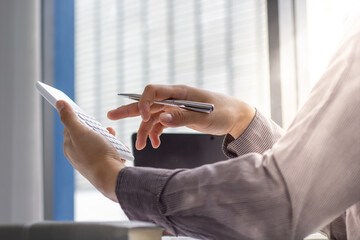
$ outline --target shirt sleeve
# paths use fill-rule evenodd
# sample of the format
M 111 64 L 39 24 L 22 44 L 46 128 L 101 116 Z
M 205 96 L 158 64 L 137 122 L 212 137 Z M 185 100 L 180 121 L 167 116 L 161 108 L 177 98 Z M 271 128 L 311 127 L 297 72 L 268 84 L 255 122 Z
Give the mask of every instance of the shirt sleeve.
M 359 162 L 360 150 L 360 83 L 359 79 L 360 51 L 360 34 L 351 33 L 345 38 L 324 75 L 313 89 L 308 100 L 299 112 L 287 131 L 269 150 L 261 153 L 233 153 L 240 156 L 230 160 L 186 170 L 170 170 L 146 168 L 125 168 L 119 172 L 116 191 L 119 202 L 130 219 L 134 220 L 151 221 L 164 227 L 167 231 L 203 239 L 302 239 L 311 233 L 317 231 L 339 216 L 347 209 L 360 200 L 360 166 Z M 360 29 L 360 20 L 351 29 Z
M 283 129 L 270 119 L 264 116 L 260 111 L 256 110 L 256 113 L 253 119 L 245 131 L 235 140 L 229 133 L 224 139 L 223 146 L 223 151 L 228 157 L 232 158 L 240 156 L 251 152 L 262 153 L 271 148 L 281 137 L 285 132 Z M 340 215 L 340 216 L 319 231 L 323 233 L 330 239 L 345 240 L 347 239 L 346 224 L 346 212 Z
M 164 227 L 166 231 L 179 235 L 189 236 L 201 239 L 241 239 L 241 235 L 246 239 L 283 239 L 290 239 L 290 202 L 286 192 L 286 188 L 278 168 L 270 152 L 264 155 L 251 153 L 242 157 L 187 170 L 171 170 L 129 167 L 120 171 L 117 184 L 117 194 L 120 204 L 129 218 L 133 220 L 149 221 Z
M 257 153 L 262 153 L 271 148 L 275 142 L 277 142 L 284 133 L 283 129 L 270 119 L 266 117 L 258 110 L 256 110 L 255 116 L 249 125 L 243 133 L 235 140 L 229 133 L 225 136 L 223 144 L 223 150 L 224 154 L 231 158 L 237 157 L 245 154 L 254 152 Z
M 327 236 L 330 240 L 347 240 L 346 223 L 346 212 L 343 213 L 343 214 L 338 217 L 329 224 L 319 231 L 321 232 Z M 352 239 L 357 239 L 355 238 L 349 238 Z

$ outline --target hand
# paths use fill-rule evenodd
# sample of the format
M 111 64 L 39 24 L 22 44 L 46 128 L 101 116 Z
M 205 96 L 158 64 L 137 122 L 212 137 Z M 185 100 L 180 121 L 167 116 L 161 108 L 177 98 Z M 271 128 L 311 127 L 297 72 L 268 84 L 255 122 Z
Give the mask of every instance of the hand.
M 146 140 L 148 135 L 155 149 L 160 145 L 160 141 L 159 137 L 164 129 L 168 127 L 177 127 L 184 126 L 205 133 L 216 135 L 223 135 L 229 133 L 236 139 L 248 127 L 255 114 L 255 109 L 241 100 L 230 96 L 182 85 L 148 85 L 145 89 L 139 102 L 122 106 L 108 112 L 108 118 L 114 120 L 137 116 L 141 115 L 142 119 L 138 132 L 136 146 L 137 149 L 143 149 L 146 145 Z M 169 98 L 202 102 L 214 104 L 215 110 L 210 114 L 195 112 L 153 103 L 158 100 L 170 99 Z
M 74 168 L 77 170 L 86 178 L 101 192 L 107 197 L 116 202 L 117 202 L 117 198 L 115 192 L 116 181 L 118 173 L 124 166 L 124 160 L 121 159 L 116 150 L 109 141 L 99 134 L 86 127 L 81 123 L 69 104 L 64 101 L 60 100 L 56 104 L 62 122 L 65 126 L 64 133 L 64 140 L 63 147 L 65 155 Z M 114 134 L 113 130 L 109 129 L 110 134 Z

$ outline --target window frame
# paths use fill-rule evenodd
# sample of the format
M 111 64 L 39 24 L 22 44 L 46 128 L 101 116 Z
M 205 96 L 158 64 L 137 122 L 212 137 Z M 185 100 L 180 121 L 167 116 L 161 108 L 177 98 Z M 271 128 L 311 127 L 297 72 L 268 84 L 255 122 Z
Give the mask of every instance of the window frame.
M 74 100 L 74 0 L 42 0 L 42 66 L 42 81 L 55 87 L 61 90 Z M 43 103 L 43 120 L 44 124 L 43 131 L 43 140 L 44 148 L 43 152 L 44 160 L 44 171 L 43 175 L 44 183 L 44 216 L 45 220 L 71 221 L 74 220 L 74 172 L 73 168 L 64 155 L 63 150 L 63 126 L 56 111 L 49 104 Z

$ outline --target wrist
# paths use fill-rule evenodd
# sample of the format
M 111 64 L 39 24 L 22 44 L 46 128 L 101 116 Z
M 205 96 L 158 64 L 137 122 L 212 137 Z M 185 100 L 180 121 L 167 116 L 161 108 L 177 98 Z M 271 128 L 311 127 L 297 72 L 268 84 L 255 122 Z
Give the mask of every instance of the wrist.
M 241 111 L 238 111 L 238 114 L 235 119 L 235 122 L 232 129 L 228 133 L 236 139 L 245 131 L 253 119 L 256 113 L 256 112 L 255 108 L 246 103 L 242 101 L 241 100 L 240 107 Z
M 115 191 L 117 178 L 119 172 L 125 167 L 124 164 L 117 160 L 111 159 L 110 160 L 106 160 L 101 162 L 95 169 L 94 177 L 96 182 L 94 185 L 103 195 L 115 202 L 118 202 Z

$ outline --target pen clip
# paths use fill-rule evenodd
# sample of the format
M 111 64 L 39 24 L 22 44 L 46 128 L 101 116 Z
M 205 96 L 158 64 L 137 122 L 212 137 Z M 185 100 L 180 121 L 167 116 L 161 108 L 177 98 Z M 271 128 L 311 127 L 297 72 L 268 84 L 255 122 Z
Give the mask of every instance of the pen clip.
M 206 113 L 210 113 L 214 110 L 212 109 L 206 109 L 191 107 L 183 105 L 179 105 L 178 107 L 182 109 L 184 109 L 197 112 Z

